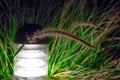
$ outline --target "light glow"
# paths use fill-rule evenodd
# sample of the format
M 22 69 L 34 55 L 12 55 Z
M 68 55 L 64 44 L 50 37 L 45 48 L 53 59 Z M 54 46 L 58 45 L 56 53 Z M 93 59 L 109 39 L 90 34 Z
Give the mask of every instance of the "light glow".
M 48 70 L 47 59 L 47 53 L 45 53 L 45 46 L 44 48 L 39 45 L 40 46 L 36 45 L 38 46 L 32 45 L 28 45 L 24 47 L 23 48 L 15 57 L 14 62 L 14 75 L 22 77 L 37 77 L 44 76 L 48 74 Z

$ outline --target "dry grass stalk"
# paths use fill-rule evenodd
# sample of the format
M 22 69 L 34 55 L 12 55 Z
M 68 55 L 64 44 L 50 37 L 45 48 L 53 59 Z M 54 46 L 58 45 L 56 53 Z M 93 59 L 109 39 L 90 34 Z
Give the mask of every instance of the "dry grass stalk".
M 62 30 L 49 29 L 45 29 L 41 31 L 39 31 L 39 30 L 34 33 L 31 37 L 29 35 L 28 40 L 28 41 L 33 42 L 34 42 L 38 39 L 42 39 L 49 36 L 59 36 L 67 38 L 78 42 L 79 43 L 84 45 L 88 47 L 88 48 L 95 49 L 93 46 L 88 43 L 77 36 L 73 35 L 72 34 Z
M 75 22 L 71 27 L 71 31 L 72 31 L 78 28 L 78 27 L 85 26 L 89 26 L 90 28 L 95 27 L 99 28 L 100 30 L 104 30 L 101 26 L 100 28 L 97 24 L 89 23 L 91 22 L 86 22 L 80 21 L 82 22 Z

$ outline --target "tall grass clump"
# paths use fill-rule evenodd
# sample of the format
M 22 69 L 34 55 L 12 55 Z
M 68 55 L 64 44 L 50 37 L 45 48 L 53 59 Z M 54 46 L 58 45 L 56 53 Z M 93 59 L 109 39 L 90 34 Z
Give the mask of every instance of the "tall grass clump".
M 119 6 L 120 2 L 118 1 L 119 2 L 112 0 L 109 1 L 105 0 L 99 4 L 98 3 L 99 0 L 96 0 L 89 2 L 89 0 L 66 0 L 63 5 L 56 6 L 47 5 L 45 9 L 41 8 L 41 6 L 37 9 L 33 7 L 32 8 L 20 7 L 16 9 L 8 6 L 11 6 L 6 2 L 8 1 L 4 1 L 4 5 L 1 1 L 0 5 L 3 9 L 3 12 L 0 15 L 1 20 L 0 21 L 0 79 L 5 80 L 10 80 L 12 79 L 13 71 L 13 59 L 17 51 L 15 49 L 14 37 L 19 25 L 22 25 L 28 23 L 36 23 L 46 27 L 48 27 L 48 29 L 44 29 L 42 32 L 38 31 L 37 32 L 33 34 L 33 38 L 40 38 L 42 37 L 38 34 L 43 34 L 42 38 L 47 37 L 45 36 L 55 35 L 55 37 L 50 37 L 49 46 L 49 52 L 50 50 L 49 57 L 50 57 L 48 63 L 48 80 L 119 80 L 120 78 L 120 58 L 119 54 L 120 48 L 120 39 L 119 35 L 120 27 L 119 29 L 120 15 Z M 39 13 L 43 10 L 46 11 L 46 9 L 48 14 Z M 20 13 L 19 14 L 14 11 L 18 9 L 20 9 Z M 52 6 L 48 10 L 47 9 L 48 6 Z M 28 14 L 31 12 L 33 14 Z M 63 1 L 57 3 L 59 3 L 59 4 Z M 5 12 L 4 10 L 5 8 L 6 10 Z M 67 36 L 72 36 L 72 39 L 71 37 Z M 73 38 L 77 38 L 77 40 L 75 39 Z M 95 49 L 90 49 L 93 48 Z
M 120 44 L 119 40 L 112 39 L 112 42 L 107 40 L 112 37 L 114 37 L 117 35 L 111 36 L 110 35 L 119 33 L 117 31 L 114 33 L 115 30 L 118 29 L 119 25 L 118 22 L 119 24 L 120 18 L 119 20 L 120 15 L 118 7 L 119 2 L 118 1 L 115 5 L 112 1 L 105 7 L 106 8 L 100 9 L 101 7 L 94 6 L 94 8 L 90 8 L 87 1 L 73 1 L 75 2 L 70 2 L 66 3 L 60 16 L 55 19 L 53 19 L 53 23 L 51 25 L 60 30 L 62 29 L 67 31 L 78 36 L 84 40 L 88 42 L 93 45 L 96 49 L 97 50 L 92 50 L 84 46 L 72 41 L 71 40 L 57 37 L 52 40 L 51 39 L 50 50 L 50 59 L 48 65 L 49 63 L 49 76 L 51 79 L 60 80 L 90 80 L 109 79 L 120 79 L 119 76 L 119 70 L 120 66 L 119 65 L 119 61 L 114 64 L 114 62 L 111 66 L 110 63 L 115 60 L 116 60 L 115 57 L 116 56 L 118 55 L 116 51 L 120 50 Z M 54 20 L 58 20 L 56 25 L 56 21 Z

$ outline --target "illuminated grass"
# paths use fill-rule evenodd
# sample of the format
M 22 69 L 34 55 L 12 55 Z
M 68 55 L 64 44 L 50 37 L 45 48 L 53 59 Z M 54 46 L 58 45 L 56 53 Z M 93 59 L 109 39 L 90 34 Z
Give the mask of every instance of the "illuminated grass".
M 49 65 L 48 71 L 48 75 L 49 79 L 54 80 L 77 80 L 106 79 L 106 80 L 111 79 L 120 79 L 120 73 L 119 75 L 120 67 L 120 59 L 118 58 L 115 60 L 112 59 L 116 52 L 113 50 L 120 50 L 120 43 L 118 37 L 114 36 L 115 35 L 108 37 L 110 34 L 114 34 L 113 32 L 119 27 L 118 23 L 120 19 L 119 15 L 120 13 L 117 8 L 119 3 L 118 1 L 115 5 L 111 2 L 114 0 L 111 0 L 108 6 L 102 10 L 101 10 L 96 7 L 92 9 L 91 7 L 89 10 L 89 6 L 84 2 L 77 1 L 71 2 L 66 2 L 63 9 L 61 8 L 56 8 L 59 10 L 50 21 L 47 22 L 47 17 L 44 22 L 44 18 L 40 18 L 42 14 L 38 15 L 39 14 L 41 10 L 39 9 L 37 16 L 33 16 L 27 19 L 26 19 L 24 14 L 19 18 L 15 16 L 15 12 L 14 14 L 6 14 L 8 15 L 10 20 L 6 21 L 0 22 L 0 70 L 0 79 L 6 80 L 10 80 L 12 75 L 13 75 L 13 59 L 16 51 L 15 50 L 14 37 L 17 30 L 19 24 L 30 23 L 36 23 L 40 24 L 44 26 L 45 25 L 60 30 L 64 30 L 74 35 L 78 36 L 82 39 L 88 42 L 92 45 L 95 46 L 96 50 L 93 50 L 89 49 L 85 46 L 78 44 L 78 43 L 65 38 L 61 38 L 57 37 L 51 38 L 49 48 L 50 52 L 49 54 L 50 58 L 48 62 L 48 67 Z M 86 22 L 91 24 L 95 24 L 95 27 L 90 27 L 90 25 L 82 24 L 82 26 L 80 22 Z M 80 25 L 77 27 L 72 31 L 73 24 L 76 23 L 77 21 Z M 3 20 L 5 13 L 1 13 L 0 16 Z M 6 5 L 8 6 L 7 3 L 6 1 Z M 22 12 L 25 13 L 25 10 Z M 11 10 L 10 8 L 7 9 Z M 117 42 L 116 39 L 114 38 L 117 38 Z M 10 26 L 9 28 L 7 27 Z

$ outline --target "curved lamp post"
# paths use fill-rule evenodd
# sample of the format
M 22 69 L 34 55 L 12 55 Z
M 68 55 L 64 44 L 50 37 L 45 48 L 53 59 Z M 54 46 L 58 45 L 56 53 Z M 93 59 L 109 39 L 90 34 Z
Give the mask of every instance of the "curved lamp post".
M 25 25 L 20 27 L 17 32 L 15 37 L 15 41 L 17 45 L 18 50 L 24 43 L 24 46 L 23 46 L 15 57 L 14 60 L 14 78 L 12 79 L 17 80 L 42 80 L 43 77 L 47 77 L 48 73 L 48 58 L 47 53 L 48 55 L 47 39 L 38 40 L 34 42 L 31 42 L 27 40 L 27 36 L 29 36 L 35 32 L 35 31 L 39 29 L 40 30 L 42 30 L 42 27 L 36 24 L 27 24 Z

